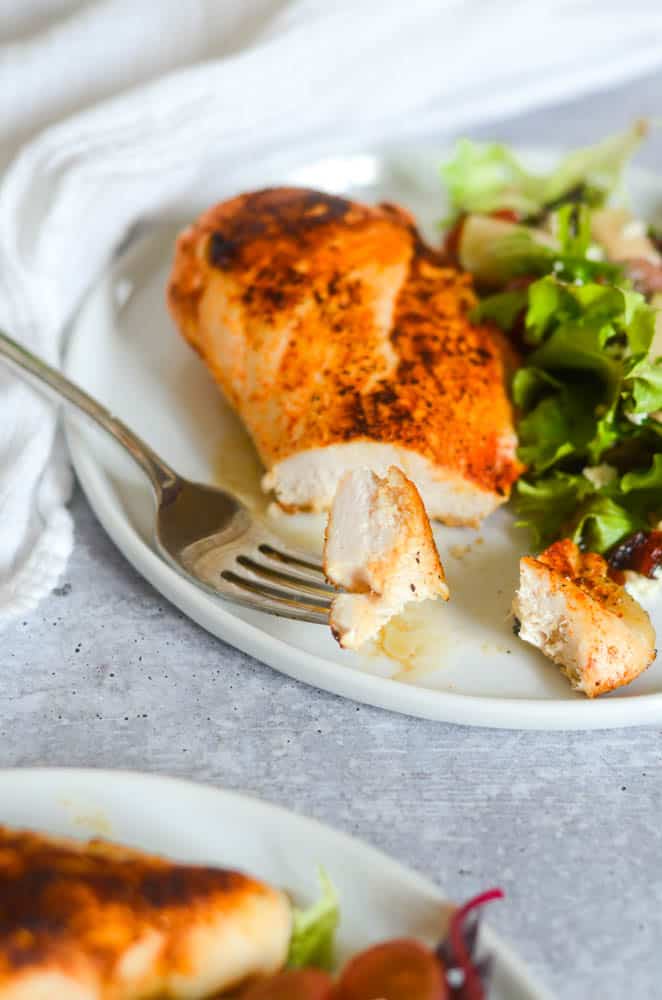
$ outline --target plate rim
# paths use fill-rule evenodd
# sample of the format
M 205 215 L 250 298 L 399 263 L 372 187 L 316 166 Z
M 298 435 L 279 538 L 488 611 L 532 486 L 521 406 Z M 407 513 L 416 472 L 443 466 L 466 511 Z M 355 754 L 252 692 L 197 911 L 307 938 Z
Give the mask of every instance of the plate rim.
M 16 780 L 19 775 L 35 780 L 51 779 L 74 780 L 88 780 L 92 778 L 96 781 L 139 785 L 143 783 L 162 785 L 164 789 L 180 787 L 216 798 L 223 803 L 241 802 L 244 807 L 292 821 L 307 829 L 312 837 L 319 831 L 331 836 L 339 845 L 371 855 L 373 861 L 391 872 L 395 878 L 408 882 L 416 893 L 439 899 L 440 904 L 453 902 L 432 880 L 369 842 L 316 818 L 255 795 L 226 788 L 210 782 L 172 775 L 162 771 L 149 772 L 124 768 L 47 766 L 0 767 L 0 790 L 6 781 Z M 489 924 L 483 924 L 481 931 L 488 949 L 496 952 L 506 973 L 531 995 L 531 1000 L 553 1000 L 551 993 L 530 971 L 528 966 L 511 945 L 490 928 Z M 101 835 L 101 839 L 119 843 L 114 836 Z M 2 821 L 2 808 L 0 804 L 0 824 Z M 90 839 L 88 835 L 76 839 Z
M 80 417 L 64 412 L 65 437 L 74 470 L 92 510 L 111 540 L 133 567 L 162 596 L 208 632 L 283 674 L 313 687 L 378 708 L 440 722 L 499 729 L 565 731 L 612 729 L 657 724 L 662 720 L 662 691 L 594 699 L 576 697 L 540 699 L 467 694 L 411 685 L 339 665 L 316 654 L 297 648 L 233 613 L 231 604 L 202 591 L 182 576 L 141 539 L 126 516 L 117 509 L 113 489 L 78 427 Z M 110 259 L 82 298 L 67 327 L 62 369 L 72 377 L 74 349 L 82 335 L 81 328 L 86 305 L 99 293 L 118 261 L 143 239 L 149 239 L 153 228 L 143 225 L 121 245 L 121 250 Z M 521 155 L 557 156 L 561 149 L 544 146 L 517 146 Z M 662 181 L 651 169 L 633 167 L 629 174 L 662 189 Z M 378 148 L 348 151 L 341 159 L 381 155 Z M 317 160 L 301 162 L 301 168 L 329 160 L 323 156 Z M 430 151 L 431 145 L 407 146 L 412 151 Z M 393 154 L 402 147 L 391 147 Z
M 633 695 L 596 702 L 585 700 L 497 698 L 485 695 L 471 695 L 409 685 L 338 665 L 294 646 L 235 615 L 224 607 L 225 602 L 199 590 L 164 561 L 143 541 L 127 519 L 117 515 L 107 494 L 112 492 L 74 423 L 76 418 L 66 418 L 66 437 L 75 471 L 92 510 L 108 535 L 136 571 L 162 595 L 201 627 L 275 670 L 310 686 L 375 707 L 435 721 L 502 729 L 561 731 L 608 729 L 659 723 L 662 713 L 662 692 Z

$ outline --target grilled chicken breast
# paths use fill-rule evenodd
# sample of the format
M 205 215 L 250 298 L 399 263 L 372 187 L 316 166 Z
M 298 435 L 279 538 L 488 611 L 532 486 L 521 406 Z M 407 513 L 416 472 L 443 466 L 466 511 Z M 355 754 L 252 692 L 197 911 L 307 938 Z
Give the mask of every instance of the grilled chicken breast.
M 232 871 L 182 865 L 102 842 L 82 843 L 0 828 L 0 1000 L 142 1000 L 159 997 L 195 999 L 210 997 L 251 977 L 276 971 L 286 959 L 291 929 L 290 905 L 284 895 L 259 882 Z
M 582 554 L 571 540 L 565 539 L 555 543 L 536 558 L 526 557 L 520 561 L 520 586 L 513 603 L 513 613 L 519 624 L 519 637 L 537 647 L 558 665 L 576 690 L 593 697 L 629 683 L 651 664 L 655 657 L 655 633 L 646 612 L 619 584 L 609 578 L 606 560 L 594 553 Z
M 430 516 L 452 523 L 476 523 L 506 499 L 519 472 L 510 405 L 503 385 L 509 352 L 498 331 L 472 324 L 467 316 L 475 301 L 469 277 L 444 264 L 440 255 L 423 243 L 409 214 L 394 205 L 371 207 L 311 190 L 278 188 L 239 196 L 210 209 L 179 237 L 168 293 L 170 310 L 185 339 L 199 352 L 251 434 L 267 472 L 263 482 L 285 509 L 329 509 L 343 472 L 367 466 L 383 475 L 390 465 L 399 465 L 416 484 Z
M 324 568 L 328 581 L 347 590 L 333 599 L 329 621 L 335 637 L 343 648 L 356 649 L 375 636 L 391 617 L 397 614 L 411 601 L 422 601 L 439 596 L 447 601 L 449 592 L 426 512 L 416 487 L 397 467 L 390 467 L 384 479 L 367 469 L 355 470 L 345 474 L 341 480 L 329 516 L 325 539 Z

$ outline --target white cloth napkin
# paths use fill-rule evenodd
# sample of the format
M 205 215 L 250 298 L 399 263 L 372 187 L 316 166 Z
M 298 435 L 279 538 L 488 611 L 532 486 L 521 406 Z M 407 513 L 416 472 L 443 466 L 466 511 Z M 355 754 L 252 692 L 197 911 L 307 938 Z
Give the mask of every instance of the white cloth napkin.
M 50 119 L 138 83 L 145 85 L 52 126 L 27 145 L 6 173 L 0 191 L 0 326 L 51 362 L 58 363 L 60 330 L 82 293 L 129 225 L 138 218 L 163 211 L 209 177 L 223 177 L 222 190 L 243 187 L 243 166 L 275 150 L 302 147 L 334 149 L 378 138 L 459 131 L 471 125 L 617 83 L 662 64 L 662 6 L 655 0 L 631 0 L 625 14 L 620 0 L 402 0 L 186 0 L 101 0 L 95 4 L 67 0 L 16 0 L 11 16 L 0 11 L 0 144 L 8 145 Z M 52 404 L 0 368 L 0 626 L 33 607 L 55 585 L 72 549 L 72 524 L 66 508 L 71 479 Z

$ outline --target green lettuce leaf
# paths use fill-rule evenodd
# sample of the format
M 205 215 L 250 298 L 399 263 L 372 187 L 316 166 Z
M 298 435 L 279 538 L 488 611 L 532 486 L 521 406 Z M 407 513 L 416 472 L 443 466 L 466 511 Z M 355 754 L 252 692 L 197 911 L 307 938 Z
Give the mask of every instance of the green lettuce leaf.
M 583 256 L 558 253 L 550 251 L 549 265 L 546 271 L 552 271 L 560 278 L 569 282 L 573 282 L 579 287 L 589 282 L 603 281 L 614 284 L 624 282 L 624 271 L 622 265 L 604 260 L 593 260 Z
M 473 310 L 471 314 L 472 321 L 477 322 L 488 320 L 493 322 L 506 333 L 512 329 L 519 315 L 527 308 L 528 294 L 526 289 L 514 289 L 483 298 Z
M 289 949 L 287 964 L 293 968 L 313 966 L 328 970 L 333 966 L 335 934 L 339 921 L 339 906 L 337 892 L 323 868 L 319 867 L 318 875 L 322 892 L 318 901 L 310 907 L 304 910 L 293 908 L 293 926 Z
M 618 320 L 625 330 L 631 325 L 639 311 L 643 310 L 647 315 L 650 310 L 646 305 L 644 297 L 640 293 L 621 287 L 598 284 L 566 285 L 565 290 L 569 300 L 574 300 L 575 315 L 579 315 L 596 320 Z
M 633 355 L 647 354 L 652 343 L 655 331 L 656 310 L 646 304 L 643 300 L 643 296 L 639 296 L 640 302 L 635 305 L 630 318 L 625 315 L 623 321 L 626 331 L 629 347 Z M 623 294 L 632 299 L 639 293 L 629 292 Z
M 642 522 L 642 526 L 649 521 L 651 514 L 656 521 L 662 516 L 662 453 L 658 453 L 653 456 L 650 466 L 645 469 L 632 470 L 623 476 L 619 484 L 620 492 L 620 502 L 630 510 Z
M 576 150 L 567 155 L 547 180 L 545 195 L 546 201 L 553 201 L 579 184 L 585 184 L 600 193 L 598 203 L 602 204 L 619 185 L 624 167 L 647 135 L 648 127 L 646 121 L 637 121 L 626 131 L 607 138 L 592 146 Z
M 496 143 L 482 144 L 463 139 L 457 143 L 452 159 L 441 168 L 442 179 L 448 191 L 451 208 L 456 212 L 471 212 L 488 213 L 496 209 L 512 209 L 525 215 L 534 213 L 539 209 L 542 180 L 524 169 L 517 158 L 506 146 Z
M 650 343 L 648 336 L 652 338 L 656 312 L 646 304 L 643 296 L 637 292 L 619 287 L 595 283 L 575 285 L 560 281 L 556 275 L 549 275 L 529 285 L 529 301 L 526 319 L 527 338 L 531 344 L 539 343 L 550 328 L 570 319 L 590 320 L 594 325 L 618 323 L 618 327 L 629 339 L 632 352 L 647 351 Z
M 630 473 L 597 490 L 585 476 L 555 470 L 542 476 L 533 482 L 528 479 L 519 480 L 516 492 L 516 504 L 520 518 L 518 524 L 528 527 L 533 534 L 534 544 L 543 547 L 561 537 L 572 537 L 583 549 L 604 553 L 628 535 L 647 526 L 650 512 L 662 510 L 662 455 L 656 455 L 650 468 Z
M 593 487 L 585 477 L 579 474 L 570 474 L 555 470 L 533 482 L 527 478 L 519 481 L 516 488 L 516 508 L 519 516 L 518 525 L 529 528 L 535 545 L 542 548 L 557 539 L 567 534 L 567 525 L 583 499 L 593 492 Z
M 634 514 L 607 496 L 595 494 L 579 507 L 574 522 L 573 539 L 585 549 L 594 552 L 603 553 L 628 535 L 642 526 L 640 519 Z
M 561 254 L 584 257 L 588 250 L 591 243 L 591 226 L 590 211 L 588 206 L 578 203 L 569 203 L 561 206 L 556 215 L 556 228 Z
M 519 446 L 518 456 L 529 468 L 530 472 L 541 473 L 571 455 L 584 455 L 595 430 L 595 392 L 570 386 L 563 386 L 560 390 L 541 399 L 531 411 L 520 420 L 518 427 Z
M 621 480 L 620 487 L 623 493 L 629 493 L 633 491 L 646 490 L 651 490 L 660 491 L 660 501 L 662 504 L 662 454 L 654 454 L 650 468 L 643 470 L 631 471 L 624 475 Z
M 590 372 L 602 382 L 605 391 L 602 399 L 594 396 L 595 412 L 595 429 L 587 445 L 586 454 L 592 463 L 598 461 L 604 452 L 616 444 L 621 436 L 632 433 L 632 427 L 625 429 L 618 409 L 619 397 L 624 400 L 624 412 L 647 413 L 657 406 L 662 407 L 662 366 L 651 365 L 639 352 L 647 352 L 654 325 L 654 312 L 637 292 L 596 284 L 577 286 L 568 285 L 549 275 L 529 287 L 529 305 L 526 316 L 527 340 L 540 346 L 528 356 L 528 366 L 559 377 L 563 371 L 566 383 L 572 372 Z M 623 358 L 626 342 L 631 351 L 639 354 L 628 361 Z M 585 391 L 591 395 L 591 385 L 587 382 Z M 523 407 L 527 410 L 531 405 L 530 399 Z M 525 377 L 518 373 L 519 381 Z
M 547 175 L 536 174 L 524 168 L 518 159 L 506 146 L 496 143 L 482 144 L 463 139 L 457 144 L 453 157 L 441 169 L 441 175 L 447 189 L 452 210 L 456 213 L 463 212 L 487 213 L 500 209 L 511 209 L 525 216 L 535 215 L 547 207 L 558 203 L 578 189 L 583 200 L 595 205 L 603 204 L 619 183 L 623 168 L 643 139 L 647 130 L 644 123 L 638 122 L 626 131 L 593 146 L 575 151 L 564 157 L 555 169 Z
M 624 402 L 624 409 L 626 413 L 647 415 L 662 409 L 662 358 L 658 358 L 653 363 L 644 358 L 630 362 L 624 377 L 622 394 Z
M 588 496 L 580 503 L 571 523 L 573 539 L 585 549 L 603 553 L 633 532 L 645 528 L 649 523 L 649 514 L 662 510 L 662 454 L 655 454 L 648 468 L 631 471 Z
M 543 344 L 531 353 L 527 360 L 533 366 L 540 369 L 549 369 L 553 372 L 564 371 L 579 371 L 591 373 L 599 377 L 609 388 L 611 397 L 621 383 L 622 367 L 619 361 L 612 357 L 603 349 L 614 333 L 613 328 L 599 319 L 591 321 L 587 318 L 581 321 L 567 321 L 555 329 Z
M 617 399 L 596 422 L 593 436 L 587 445 L 586 452 L 590 464 L 597 464 L 606 452 L 616 445 L 622 436 L 622 430 L 617 417 Z M 600 407 L 595 409 L 599 411 Z
M 528 308 L 526 318 L 527 341 L 531 344 L 540 343 L 552 325 L 577 315 L 577 311 L 573 299 L 566 286 L 553 276 L 549 276 L 533 283 L 529 288 Z
M 558 389 L 562 388 L 562 382 L 548 373 L 532 366 L 528 366 L 517 369 L 512 382 L 512 399 L 516 406 L 523 410 L 530 410 L 540 397 L 543 392 L 547 392 L 551 389 Z

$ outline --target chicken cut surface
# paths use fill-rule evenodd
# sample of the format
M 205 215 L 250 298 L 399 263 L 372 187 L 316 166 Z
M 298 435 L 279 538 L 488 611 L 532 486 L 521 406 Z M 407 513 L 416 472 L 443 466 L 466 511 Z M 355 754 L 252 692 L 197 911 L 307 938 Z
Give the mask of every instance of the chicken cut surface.
M 190 1000 L 210 997 L 251 977 L 276 971 L 286 959 L 291 929 L 290 903 L 282 893 L 239 873 L 213 868 L 182 865 L 103 842 L 80 843 L 0 827 L 0 1000 L 144 1000 L 165 997 Z
M 624 588 L 609 577 L 607 563 L 599 554 L 591 553 L 583 554 L 571 540 L 565 539 L 555 543 L 537 557 L 526 557 L 520 560 L 520 585 L 513 603 L 513 613 L 519 624 L 519 637 L 537 647 L 558 665 L 576 690 L 593 697 L 629 683 L 651 664 L 655 657 L 655 633 L 647 613 Z
M 439 254 L 424 244 L 407 212 L 393 205 L 370 206 L 307 189 L 276 188 L 235 197 L 211 209 L 179 237 L 168 292 L 169 308 L 184 337 L 198 351 L 248 429 L 267 471 L 263 484 L 285 509 L 328 510 L 343 472 L 367 466 L 383 475 L 392 464 L 401 467 L 417 485 L 430 516 L 452 523 L 476 523 L 506 500 L 519 471 L 511 409 L 504 386 L 504 373 L 513 360 L 500 334 L 487 326 L 471 324 L 468 314 L 475 302 L 470 277 L 444 264 Z
M 376 636 L 389 619 L 400 612 L 411 601 L 421 601 L 437 597 L 448 600 L 449 592 L 426 512 L 416 487 L 397 467 L 390 467 L 383 479 L 368 469 L 353 470 L 342 477 L 329 515 L 324 548 L 324 568 L 328 581 L 347 590 L 333 599 L 329 623 L 337 640 L 343 648 L 356 649 Z

